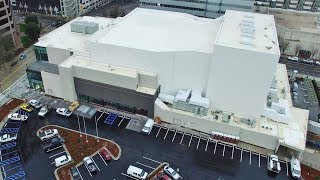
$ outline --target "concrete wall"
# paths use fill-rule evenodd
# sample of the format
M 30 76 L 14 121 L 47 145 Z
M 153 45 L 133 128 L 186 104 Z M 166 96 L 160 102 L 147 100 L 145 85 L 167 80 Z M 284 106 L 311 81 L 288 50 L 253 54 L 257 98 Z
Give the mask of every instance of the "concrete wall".
M 46 94 L 57 97 L 63 97 L 63 94 L 64 90 L 61 85 L 61 81 L 60 76 L 56 74 L 52 74 L 44 71 L 41 71 L 41 74 L 43 82 L 45 93 Z
M 252 131 L 248 129 L 241 128 L 227 124 L 216 121 L 208 118 L 208 116 L 194 116 L 194 114 L 180 111 L 173 111 L 160 100 L 158 98 L 155 102 L 154 111 L 155 117 L 159 116 L 161 120 L 178 126 L 182 126 L 210 134 L 213 131 L 221 132 L 227 134 L 239 136 L 241 141 L 269 149 L 274 150 L 276 149 L 278 143 L 278 139 L 277 137 Z
M 206 95 L 211 101 L 211 107 L 218 109 L 227 111 L 245 116 L 256 118 L 260 117 L 263 112 L 268 92 L 272 82 L 276 69 L 277 63 L 279 59 L 279 55 L 269 54 L 221 46 L 215 45 L 211 67 Z
M 57 64 L 57 65 L 61 63 L 69 57 L 70 57 L 70 52 L 69 50 L 59 49 L 54 47 L 48 46 L 47 45 L 47 50 L 48 60 L 50 63 Z
M 77 100 L 77 95 L 75 91 L 74 80 L 73 71 L 72 67 L 65 67 L 59 66 L 59 73 L 61 78 L 60 79 L 61 86 L 59 87 L 62 89 L 63 93 L 60 97 L 68 101 L 72 102 L 76 100 Z
M 158 74 L 158 83 L 161 84 L 161 91 L 165 93 L 174 94 L 176 93 L 178 89 L 184 89 L 188 88 L 200 90 L 204 92 L 206 88 L 207 79 L 209 74 L 209 67 L 211 59 L 211 54 L 196 52 L 157 52 L 145 51 L 131 48 L 121 47 L 110 45 L 102 45 L 98 43 L 91 43 L 91 57 L 95 60 L 104 63 L 109 63 L 115 65 L 122 66 L 143 71 L 152 72 Z

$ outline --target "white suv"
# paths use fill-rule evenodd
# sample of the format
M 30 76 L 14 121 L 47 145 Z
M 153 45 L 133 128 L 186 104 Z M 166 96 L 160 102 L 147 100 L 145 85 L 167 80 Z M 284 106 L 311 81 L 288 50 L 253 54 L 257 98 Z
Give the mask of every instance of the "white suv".
M 298 62 L 299 60 L 299 58 L 295 56 L 291 56 L 293 57 L 288 57 L 288 60 L 294 61 Z
M 64 155 L 55 159 L 55 166 L 58 167 L 66 164 L 72 161 L 71 156 L 67 155 L 69 156 Z

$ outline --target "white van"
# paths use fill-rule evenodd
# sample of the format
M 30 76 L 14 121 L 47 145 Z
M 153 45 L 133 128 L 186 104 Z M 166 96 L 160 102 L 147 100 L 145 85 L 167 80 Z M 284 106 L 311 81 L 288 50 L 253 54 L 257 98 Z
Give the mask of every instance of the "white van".
M 300 179 L 301 177 L 301 168 L 299 160 L 293 157 L 290 161 L 290 169 L 292 176 L 293 177 L 297 179 Z
M 154 120 L 149 118 L 145 124 L 142 130 L 142 133 L 147 134 L 149 134 L 151 131 L 154 125 Z
M 148 173 L 147 173 L 143 170 L 137 167 L 130 165 L 127 170 L 127 173 L 129 176 L 137 178 L 141 180 L 146 180 L 148 175 Z
M 58 167 L 66 164 L 72 161 L 72 160 L 71 156 L 67 155 L 69 156 L 64 155 L 55 159 L 55 166 Z

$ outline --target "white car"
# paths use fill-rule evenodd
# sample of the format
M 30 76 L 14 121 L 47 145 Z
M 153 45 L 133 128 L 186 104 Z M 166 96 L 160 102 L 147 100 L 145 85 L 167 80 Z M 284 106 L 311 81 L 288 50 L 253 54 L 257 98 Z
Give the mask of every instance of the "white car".
M 315 62 L 311 59 L 303 59 L 303 62 L 309 64 L 313 64 Z
M 279 160 L 277 156 L 275 155 L 270 155 L 268 158 L 268 164 L 267 169 L 270 171 L 277 173 L 279 173 L 281 169 Z
M 41 104 L 37 101 L 38 100 L 33 99 L 29 101 L 29 104 L 35 108 L 37 108 L 37 109 L 41 107 L 43 105 Z
M 319 66 L 320 66 L 320 61 L 315 61 L 315 64 Z
M 69 156 L 64 155 L 55 159 L 55 166 L 58 167 L 66 164 L 72 161 L 72 160 L 71 156 L 67 155 Z
M 47 113 L 52 109 L 45 106 L 43 106 L 38 113 L 38 116 L 43 117 L 45 117 Z
M 301 177 L 301 168 L 299 160 L 295 158 L 292 158 L 290 161 L 290 169 L 292 176 L 293 177 L 297 179 L 300 179 Z
M 14 114 L 9 114 L 8 117 L 9 119 L 17 121 L 21 121 L 22 122 L 27 120 L 28 116 L 26 115 L 22 115 L 18 113 L 12 113 Z
M 177 180 L 181 178 L 181 177 L 174 169 L 169 166 L 165 166 L 164 169 L 165 174 L 166 174 L 175 180 Z
M 291 56 L 293 57 L 288 57 L 288 60 L 294 61 L 298 62 L 299 60 L 299 58 L 295 56 Z
M 5 134 L 1 136 L 0 137 L 0 143 L 10 142 L 13 141 L 17 140 L 17 134 Z
M 59 135 L 58 132 L 58 130 L 56 129 L 47 129 L 49 130 L 41 131 L 39 133 L 39 137 L 42 141 L 47 140 L 58 135 Z
M 58 108 L 56 111 L 56 113 L 64 116 L 69 117 L 71 116 L 72 112 L 68 110 L 65 108 Z

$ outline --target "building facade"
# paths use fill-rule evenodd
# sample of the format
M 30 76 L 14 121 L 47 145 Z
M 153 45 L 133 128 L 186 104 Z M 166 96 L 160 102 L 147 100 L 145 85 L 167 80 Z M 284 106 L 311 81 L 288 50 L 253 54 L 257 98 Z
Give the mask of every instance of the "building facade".
M 230 0 L 140 0 L 140 7 L 154 9 L 164 10 L 171 11 L 188 13 L 194 15 L 202 17 L 215 18 L 222 16 L 225 12 L 227 10 L 250 11 L 252 11 L 253 3 L 254 5 L 254 0 L 236 0 L 238 1 Z
M 290 9 L 300 11 L 306 11 L 315 12 L 319 12 L 320 10 L 320 0 L 256 0 L 255 3 L 256 6 L 261 7 L 268 7 L 275 8 Z
M 10 36 L 15 47 L 16 45 L 17 47 L 17 42 L 15 29 L 12 17 L 10 2 L 9 0 L 0 0 L 0 35 L 4 37 L 5 36 Z

